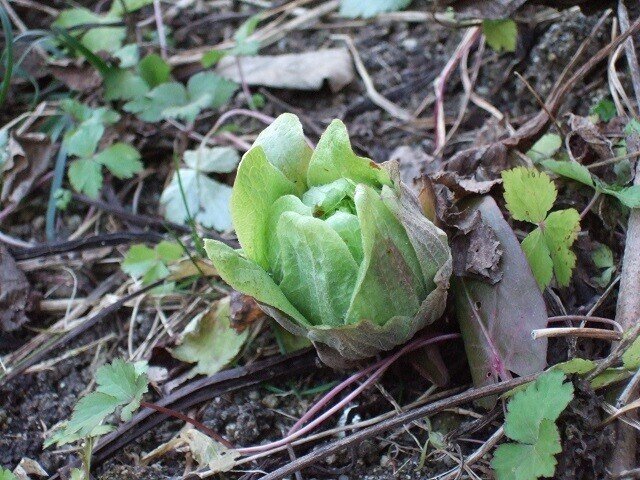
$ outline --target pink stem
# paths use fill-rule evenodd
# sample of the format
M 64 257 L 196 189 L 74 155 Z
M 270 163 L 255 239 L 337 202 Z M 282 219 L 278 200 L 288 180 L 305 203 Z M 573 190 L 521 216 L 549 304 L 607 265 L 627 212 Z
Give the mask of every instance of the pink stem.
M 358 379 L 367 372 L 375 370 L 371 376 L 356 389 L 335 405 L 330 409 L 304 427 L 294 430 L 300 421 L 292 428 L 292 432 L 282 439 L 268 444 L 251 447 L 241 448 L 237 450 L 240 454 L 245 455 L 256 453 L 285 445 L 300 437 L 313 429 L 335 413 L 343 408 L 352 400 L 373 383 L 399 358 L 403 355 L 409 352 L 427 345 L 451 339 L 459 338 L 460 334 L 446 334 L 438 336 L 432 336 L 415 340 L 387 358 L 379 361 L 369 367 L 363 371 L 350 377 L 344 382 L 336 387 L 318 402 L 320 407 L 313 406 L 314 412 L 323 406 L 341 390 Z M 303 418 L 307 419 L 310 416 L 308 412 Z

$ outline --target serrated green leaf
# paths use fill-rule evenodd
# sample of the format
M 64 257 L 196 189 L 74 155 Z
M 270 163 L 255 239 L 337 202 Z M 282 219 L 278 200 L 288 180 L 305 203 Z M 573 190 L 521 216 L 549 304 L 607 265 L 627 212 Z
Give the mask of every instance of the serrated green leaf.
M 258 301 L 272 306 L 288 315 L 303 325 L 310 325 L 303 315 L 296 309 L 286 297 L 278 285 L 276 285 L 271 276 L 256 263 L 242 256 L 240 252 L 219 241 L 205 239 L 205 250 L 212 261 L 221 278 L 233 288 L 253 297 Z
M 595 184 L 590 172 L 585 166 L 573 161 L 566 161 L 546 160 L 541 162 L 544 167 L 560 176 L 572 179 L 588 186 L 595 187 Z
M 143 169 L 143 165 L 140 159 L 140 154 L 133 146 L 120 142 L 118 142 L 106 148 L 97 154 L 94 158 L 95 161 L 103 165 L 116 177 L 121 179 L 130 178 Z
M 92 392 L 79 400 L 74 408 L 72 416 L 65 430 L 65 432 L 83 437 L 89 436 L 93 429 L 101 424 L 107 416 L 115 412 L 118 406 L 117 399 L 110 395 L 99 392 Z
M 190 376 L 198 374 L 212 375 L 218 372 L 237 356 L 248 336 L 248 329 L 238 334 L 230 325 L 229 297 L 218 302 L 216 309 L 212 308 L 202 315 L 196 318 L 186 327 L 181 343 L 175 348 L 171 350 L 173 356 L 182 361 L 196 364 L 192 370 Z
M 340 15 L 344 17 L 353 18 L 361 17 L 362 18 L 371 18 L 381 13 L 388 12 L 398 11 L 403 9 L 410 5 L 412 0 L 369 0 L 365 2 L 358 0 L 341 0 L 340 5 Z
M 557 195 L 557 191 L 553 183 L 547 174 L 523 167 L 519 167 L 503 171 L 502 176 L 505 193 L 506 206 L 512 215 L 514 219 L 539 224 L 546 218 L 547 213 L 552 207 Z
M 598 115 L 601 121 L 608 122 L 612 119 L 617 115 L 617 110 L 615 104 L 610 100 L 606 99 L 602 99 L 595 105 L 591 109 L 591 113 Z
M 562 146 L 562 140 L 560 136 L 556 134 L 551 134 L 549 133 L 542 136 L 531 148 L 527 153 L 527 156 L 535 163 L 551 158 Z
M 170 274 L 167 264 L 176 261 L 182 257 L 183 253 L 183 249 L 179 244 L 165 241 L 162 241 L 153 249 L 141 244 L 130 247 L 121 265 L 122 270 L 134 278 L 142 278 L 142 284 L 147 285 L 166 277 Z
M 548 286 L 551 281 L 553 273 L 553 263 L 549 249 L 546 243 L 541 229 L 537 228 L 526 236 L 521 245 L 522 249 L 526 256 L 534 276 L 538 284 L 542 290 Z
M 507 443 L 499 446 L 490 465 L 495 469 L 497 480 L 535 480 L 541 477 L 552 477 L 555 471 L 556 463 L 555 455 L 562 451 L 558 429 L 553 422 L 545 419 L 541 423 L 539 428 L 538 437 L 533 444 L 513 443 Z
M 580 358 L 574 358 L 565 362 L 559 363 L 551 367 L 552 369 L 560 371 L 567 375 L 576 374 L 580 375 L 584 375 L 595 369 L 597 365 L 594 361 Z
M 573 269 L 576 263 L 576 257 L 570 248 L 574 242 L 580 229 L 580 214 L 574 209 L 568 209 L 554 212 L 553 212 L 546 218 L 543 230 L 544 238 L 550 253 L 553 264 L 554 273 L 557 281 L 560 286 L 568 286 L 570 281 Z
M 486 19 L 482 23 L 482 29 L 487 42 L 491 48 L 497 52 L 503 51 L 510 52 L 515 52 L 517 44 L 517 25 L 513 20 L 507 19 L 494 20 Z
M 307 318 L 322 319 L 322 324 L 335 326 L 343 324 L 358 275 L 358 266 L 341 237 L 322 220 L 309 216 L 304 216 L 291 211 L 281 214 L 277 227 L 282 273 L 280 288 L 292 304 Z
M 549 371 L 540 376 L 535 382 L 531 384 L 523 391 L 517 393 L 509 403 L 505 423 L 505 434 L 511 439 L 522 443 L 535 444 L 538 439 L 540 425 L 544 419 L 554 423 L 573 397 L 573 386 L 570 382 L 564 383 L 565 375 L 559 371 Z
M 116 359 L 110 364 L 104 365 L 97 370 L 96 375 L 96 381 L 98 385 L 95 393 L 100 393 L 108 395 L 115 398 L 117 406 L 122 406 L 122 410 L 120 416 L 123 421 L 128 421 L 131 417 L 133 412 L 138 409 L 142 397 L 148 390 L 148 380 L 145 374 L 139 374 L 133 364 L 128 363 L 121 359 Z
M 74 189 L 79 192 L 83 193 L 92 198 L 97 198 L 101 189 L 103 180 L 101 164 L 96 161 L 92 158 L 83 158 L 72 161 L 69 166 L 68 173 L 69 180 Z
M 160 85 L 148 92 L 142 97 L 136 98 L 128 102 L 123 106 L 123 110 L 131 113 L 135 113 L 140 119 L 146 122 L 155 122 L 160 121 L 163 117 L 163 112 L 167 109 L 176 106 L 184 105 L 187 101 L 187 92 L 184 86 L 178 82 L 168 82 Z
M 640 185 L 633 185 L 633 186 L 618 188 L 611 186 L 602 187 L 601 191 L 607 194 L 615 197 L 622 203 L 626 206 L 630 208 L 640 208 Z
M 95 120 L 91 119 L 81 123 L 76 127 L 68 131 L 64 137 L 64 142 L 68 155 L 84 158 L 92 156 L 96 151 L 98 144 L 104 133 L 105 128 L 103 124 Z
M 591 380 L 590 384 L 593 389 L 600 389 L 629 378 L 633 374 L 625 368 L 608 368 L 603 372 L 599 374 Z
M 154 88 L 168 81 L 170 76 L 171 69 L 170 65 L 166 62 L 158 54 L 149 54 L 140 61 L 138 65 L 138 70 L 141 77 L 150 88 Z

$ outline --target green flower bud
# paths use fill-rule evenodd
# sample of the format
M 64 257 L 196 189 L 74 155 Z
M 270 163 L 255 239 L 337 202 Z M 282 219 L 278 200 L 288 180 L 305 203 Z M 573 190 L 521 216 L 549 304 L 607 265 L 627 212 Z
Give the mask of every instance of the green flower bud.
M 370 357 L 406 342 L 419 330 L 438 319 L 445 307 L 452 261 L 446 235 L 424 216 L 417 200 L 399 180 L 396 163 L 378 164 L 353 153 L 345 125 L 337 119 L 333 121 L 322 136 L 315 150 L 307 146 L 298 117 L 284 113 L 260 134 L 239 165 L 231 200 L 232 221 L 242 250 L 235 250 L 218 241 L 206 240 L 205 247 L 220 276 L 235 289 L 256 299 L 267 313 L 293 334 L 307 337 L 316 347 L 322 359 L 333 366 Z

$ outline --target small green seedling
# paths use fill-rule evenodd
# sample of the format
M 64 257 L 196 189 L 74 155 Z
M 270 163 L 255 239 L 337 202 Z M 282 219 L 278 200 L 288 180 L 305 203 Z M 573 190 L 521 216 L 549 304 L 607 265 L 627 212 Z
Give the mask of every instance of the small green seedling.
M 340 5 L 340 15 L 344 17 L 353 18 L 371 18 L 381 13 L 398 11 L 407 7 L 411 4 L 412 0 L 370 0 L 365 2 L 358 0 L 341 0 Z
M 261 19 L 261 15 L 254 15 L 244 22 L 236 31 L 234 35 L 235 46 L 229 49 L 223 50 L 215 49 L 208 52 L 202 56 L 201 63 L 205 68 L 209 68 L 226 56 L 243 56 L 256 55 L 260 47 L 260 41 L 248 38 L 252 35 Z
M 107 126 L 117 122 L 120 117 L 116 112 L 105 107 L 93 108 L 71 99 L 66 99 L 61 104 L 61 109 L 74 120 L 74 126 L 66 132 L 63 142 L 67 155 L 74 157 L 68 168 L 68 177 L 72 186 L 76 191 L 81 192 L 92 198 L 97 198 L 103 183 L 103 167 L 116 177 L 122 179 L 130 178 L 142 170 L 143 166 L 140 160 L 140 154 L 134 147 L 122 142 L 117 142 L 97 152 L 98 147 Z
M 617 114 L 617 110 L 615 104 L 610 100 L 606 99 L 602 99 L 590 109 L 591 114 L 596 115 L 599 119 L 601 121 L 606 123 L 613 119 Z
M 577 257 L 571 250 L 580 228 L 580 215 L 575 209 L 566 209 L 549 213 L 557 197 L 557 190 L 548 175 L 533 169 L 519 167 L 502 172 L 505 194 L 506 206 L 515 220 L 524 221 L 537 226 L 522 242 L 522 247 L 538 283 L 541 288 L 548 286 L 554 274 L 559 286 L 568 286 Z
M 516 50 L 517 42 L 517 25 L 513 20 L 507 19 L 492 20 L 486 19 L 482 21 L 482 29 L 487 42 L 491 48 L 497 52 L 504 51 L 509 52 L 513 52 Z
M 136 279 L 142 278 L 142 285 L 148 285 L 167 277 L 170 272 L 168 266 L 170 263 L 178 260 L 183 256 L 184 250 L 179 244 L 165 241 L 162 241 L 152 249 L 143 244 L 133 245 L 128 251 L 121 265 L 122 270 Z
M 514 441 L 498 446 L 491 464 L 498 480 L 535 480 L 541 477 L 550 477 L 554 475 L 556 463 L 555 455 L 561 452 L 560 434 L 555 423 L 562 412 L 573 398 L 573 384 L 564 382 L 566 376 L 561 372 L 556 370 L 545 373 L 524 390 L 517 392 L 509 402 L 504 428 L 505 436 Z

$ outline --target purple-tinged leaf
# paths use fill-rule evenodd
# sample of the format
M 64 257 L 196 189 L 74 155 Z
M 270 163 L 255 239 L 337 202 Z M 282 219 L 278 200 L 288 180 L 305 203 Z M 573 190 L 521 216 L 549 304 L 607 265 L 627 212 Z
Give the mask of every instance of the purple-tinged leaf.
M 522 376 L 543 370 L 546 364 L 547 340 L 543 339 L 534 340 L 531 335 L 532 330 L 546 327 L 547 314 L 543 298 L 524 254 L 511 228 L 504 219 L 500 210 L 493 199 L 489 196 L 470 202 L 464 214 L 472 216 L 479 212 L 485 224 L 493 229 L 503 251 L 500 263 L 503 274 L 502 279 L 493 285 L 477 280 L 457 276 L 454 281 L 456 312 L 462 333 L 474 384 L 480 387 L 509 378 L 514 374 Z

